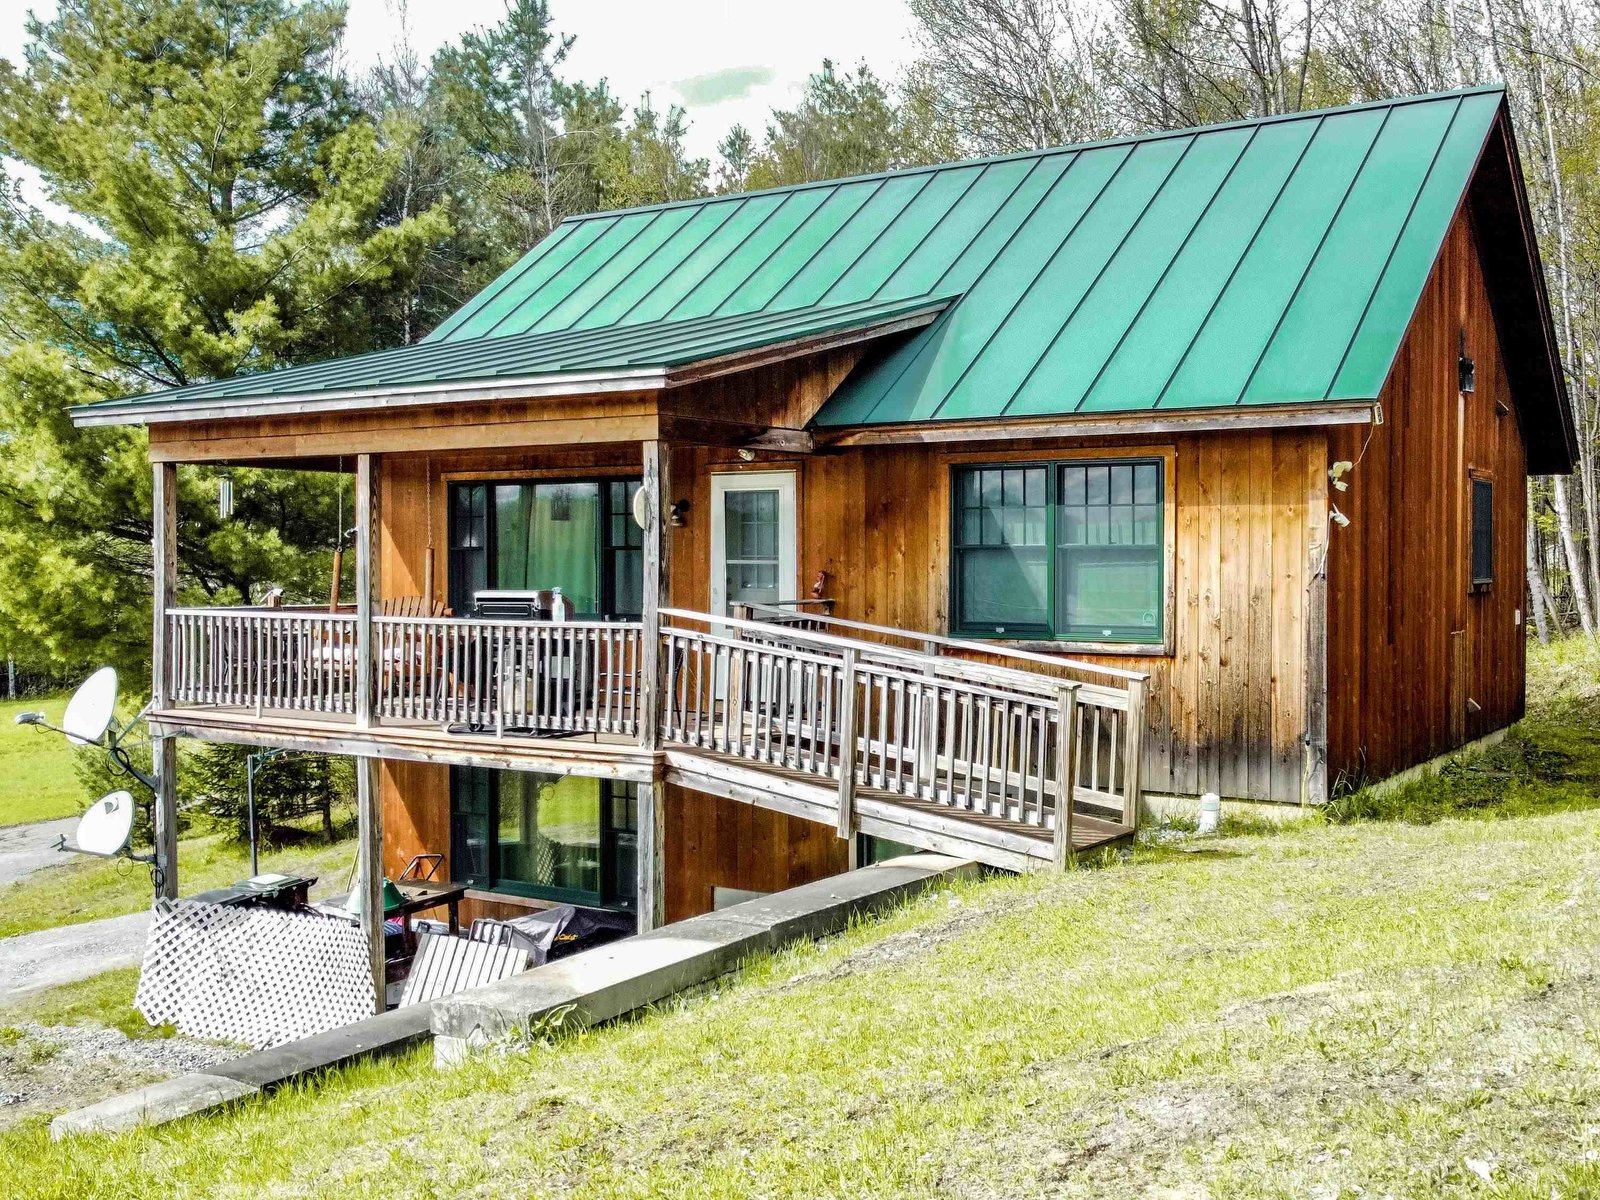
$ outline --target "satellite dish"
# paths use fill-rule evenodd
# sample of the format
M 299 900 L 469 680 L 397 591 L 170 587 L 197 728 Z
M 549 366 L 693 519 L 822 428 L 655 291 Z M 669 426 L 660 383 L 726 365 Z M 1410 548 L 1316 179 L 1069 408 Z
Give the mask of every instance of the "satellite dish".
M 110 725 L 116 704 L 118 683 L 116 671 L 111 667 L 103 667 L 92 674 L 77 690 L 68 702 L 62 721 L 62 730 L 72 743 L 83 745 L 99 743 Z
M 119 854 L 129 842 L 135 810 L 133 796 L 126 789 L 110 793 L 95 802 L 80 819 L 76 835 L 76 849 L 87 853 L 109 857 Z

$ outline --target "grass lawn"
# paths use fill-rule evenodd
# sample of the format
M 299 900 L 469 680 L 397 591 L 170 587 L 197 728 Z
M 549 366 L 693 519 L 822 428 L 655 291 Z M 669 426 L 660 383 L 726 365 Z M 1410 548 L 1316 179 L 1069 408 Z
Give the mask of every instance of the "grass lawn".
M 32 822 L 79 815 L 89 802 L 73 771 L 73 753 L 65 738 L 57 734 L 15 724 L 15 715 L 24 710 L 44 710 L 53 722 L 59 722 L 68 696 L 67 692 L 17 701 L 0 702 L 0 826 Z
M 0 888 L 0 938 L 147 909 L 152 901 L 148 867 L 125 860 L 108 860 L 79 856 L 63 856 L 67 861 Z M 186 895 L 235 882 L 249 874 L 248 849 L 215 832 L 184 838 L 179 842 L 179 879 L 182 893 Z M 356 850 L 353 836 L 331 844 L 315 841 L 260 855 L 260 871 L 306 874 L 318 877 L 317 896 L 343 890 Z
M 1453 808 L 1486 816 L 1478 774 L 1413 786 L 1446 789 L 1388 802 L 1424 821 L 1304 821 L 1277 832 L 1143 844 L 1129 856 L 1060 877 L 995 878 L 939 893 L 822 946 L 801 946 L 753 964 L 721 987 L 610 1028 L 555 1036 L 439 1075 L 424 1051 L 351 1069 L 173 1128 L 52 1145 L 38 1120 L 0 1138 L 12 1189 L 31 1196 L 219 1195 L 382 1196 L 756 1196 L 1583 1197 L 1600 1187 L 1600 798 L 1586 780 L 1600 749 L 1600 727 L 1562 728 L 1542 707 L 1495 768 L 1511 817 L 1453 820 Z M 1551 704 L 1579 703 L 1596 689 L 1592 666 L 1581 667 L 1569 685 L 1538 691 Z
M 132 1006 L 140 972 L 138 967 L 128 967 L 102 973 L 91 978 L 31 993 L 18 1002 L 0 1007 L 0 1030 L 27 1021 L 45 1025 L 67 1025 L 90 1023 L 118 1029 L 130 1038 L 147 1039 L 169 1037 L 174 1031 L 170 1025 L 152 1026 Z

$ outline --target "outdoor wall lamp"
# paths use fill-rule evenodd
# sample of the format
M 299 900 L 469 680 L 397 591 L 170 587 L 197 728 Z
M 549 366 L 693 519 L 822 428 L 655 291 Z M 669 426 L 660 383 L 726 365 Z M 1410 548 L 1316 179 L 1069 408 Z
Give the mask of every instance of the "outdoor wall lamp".
M 1460 335 L 1460 346 L 1458 362 L 1458 377 L 1459 391 L 1463 393 L 1473 393 L 1475 389 L 1475 362 L 1467 353 L 1466 339 L 1464 329 Z

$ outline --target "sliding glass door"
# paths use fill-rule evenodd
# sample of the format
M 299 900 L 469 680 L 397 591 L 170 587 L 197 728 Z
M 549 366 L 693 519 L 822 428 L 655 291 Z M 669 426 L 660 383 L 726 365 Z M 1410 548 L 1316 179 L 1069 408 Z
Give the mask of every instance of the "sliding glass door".
M 547 590 L 559 587 L 578 617 L 633 617 L 639 615 L 642 596 L 642 537 L 630 513 L 639 480 L 588 480 L 453 483 L 450 488 L 450 603 L 456 614 L 470 613 L 473 594 L 482 589 Z

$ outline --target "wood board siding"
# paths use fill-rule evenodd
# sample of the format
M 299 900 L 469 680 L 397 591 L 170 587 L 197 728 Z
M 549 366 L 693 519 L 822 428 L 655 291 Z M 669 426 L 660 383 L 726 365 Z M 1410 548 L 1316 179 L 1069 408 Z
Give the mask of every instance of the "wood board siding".
M 848 842 L 839 838 L 832 827 L 673 785 L 666 785 L 666 918 L 670 923 L 712 910 L 715 887 L 761 892 L 774 892 L 843 872 L 849 867 Z
M 710 478 L 716 471 L 791 469 L 798 473 L 798 595 L 805 595 L 819 572 L 826 572 L 823 593 L 837 601 L 836 616 L 940 634 L 949 631 L 950 469 L 958 463 L 1092 456 L 1130 448 L 1171 460 L 1173 654 L 1062 654 L 1152 674 L 1144 783 L 1148 790 L 1189 793 L 1211 790 L 1236 798 L 1299 801 L 1303 760 L 1305 579 L 1325 510 L 1326 435 L 1321 430 L 1267 430 L 1100 443 L 1055 441 L 985 450 L 959 444 L 876 448 L 744 465 L 727 452 L 689 447 L 679 451 L 680 494 L 690 499 L 690 521 L 675 536 L 674 604 L 703 609 L 709 602 Z
M 1328 587 L 1329 729 L 1330 777 L 1336 787 L 1382 777 L 1512 723 L 1523 714 L 1526 594 L 1524 563 L 1526 486 L 1524 446 L 1470 223 L 1463 214 L 1452 224 L 1382 396 L 1385 422 L 1378 426 L 1333 431 L 1329 459 L 1359 461 L 1346 492 L 1334 497 L 1352 525 L 1332 532 Z M 1470 475 L 1476 471 L 1494 479 L 1494 583 L 1483 591 L 1470 588 Z M 1462 331 L 1476 367 L 1475 392 L 1459 393 L 1457 365 Z

